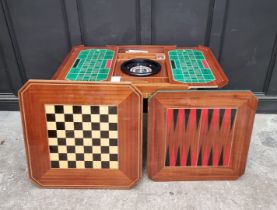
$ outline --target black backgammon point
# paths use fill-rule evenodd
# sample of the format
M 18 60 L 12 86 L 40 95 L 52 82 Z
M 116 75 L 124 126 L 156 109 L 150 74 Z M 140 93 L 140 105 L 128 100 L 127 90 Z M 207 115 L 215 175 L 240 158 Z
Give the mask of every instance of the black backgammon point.
M 143 77 L 151 76 L 160 72 L 161 68 L 161 66 L 158 62 L 148 59 L 139 58 L 137 59 L 132 59 L 125 62 L 121 65 L 121 70 L 125 73 L 132 76 Z

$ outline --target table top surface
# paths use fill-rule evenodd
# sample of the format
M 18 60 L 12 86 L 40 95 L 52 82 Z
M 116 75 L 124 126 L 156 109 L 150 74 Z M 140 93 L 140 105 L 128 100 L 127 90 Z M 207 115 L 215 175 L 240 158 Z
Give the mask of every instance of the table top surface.
M 200 50 L 190 49 L 177 49 L 168 51 L 168 55 L 170 63 L 171 71 L 174 81 L 182 83 L 206 83 L 214 81 L 215 77 L 212 71 L 204 54 Z M 80 51 L 73 64 L 67 74 L 65 79 L 72 81 L 103 81 L 108 79 L 109 74 L 111 70 L 111 65 L 115 55 L 115 51 L 107 49 L 85 49 Z

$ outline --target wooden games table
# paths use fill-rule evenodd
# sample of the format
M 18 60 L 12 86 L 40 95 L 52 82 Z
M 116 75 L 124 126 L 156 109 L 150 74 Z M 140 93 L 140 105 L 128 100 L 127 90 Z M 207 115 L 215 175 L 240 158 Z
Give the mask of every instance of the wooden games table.
M 72 49 L 54 75 L 51 80 L 35 80 L 27 82 L 19 92 L 20 103 L 30 178 L 42 187 L 65 188 L 129 188 L 134 186 L 141 177 L 142 165 L 142 124 L 143 100 L 148 100 L 148 157 L 147 164 L 149 177 L 155 181 L 236 179 L 244 173 L 257 102 L 255 96 L 249 91 L 220 91 L 215 89 L 223 87 L 228 83 L 227 77 L 209 48 L 202 46 L 182 48 L 170 45 L 151 46 L 147 45 L 109 45 L 102 47 L 77 46 Z

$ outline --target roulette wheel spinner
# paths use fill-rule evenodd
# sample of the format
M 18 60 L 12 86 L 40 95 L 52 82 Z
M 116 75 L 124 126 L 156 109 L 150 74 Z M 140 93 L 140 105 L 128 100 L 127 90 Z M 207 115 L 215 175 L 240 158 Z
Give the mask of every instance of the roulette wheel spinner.
M 161 68 L 160 64 L 152 60 L 146 59 L 139 58 L 135 59 L 132 59 L 124 62 L 121 66 L 121 70 L 125 73 L 131 76 L 144 77 L 151 76 L 160 72 Z

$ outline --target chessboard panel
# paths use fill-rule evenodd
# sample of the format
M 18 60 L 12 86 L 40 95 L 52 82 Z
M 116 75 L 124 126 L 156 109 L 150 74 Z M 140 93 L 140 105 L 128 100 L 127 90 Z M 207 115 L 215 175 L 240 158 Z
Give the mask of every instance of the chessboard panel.
M 211 82 L 215 80 L 215 77 L 204 54 L 200 50 L 188 49 L 176 49 L 178 50 L 174 50 L 168 51 L 168 52 L 170 63 L 173 79 L 175 81 L 185 83 L 206 83 Z
M 107 80 L 108 78 L 109 73 L 111 69 L 112 61 L 115 53 L 113 50 L 105 49 L 88 49 L 84 50 L 81 50 L 76 58 L 74 63 L 66 76 L 66 80 L 77 81 L 100 81 Z
M 51 168 L 55 168 L 66 169 L 70 168 L 81 169 L 118 169 L 118 123 L 117 106 L 100 105 L 76 105 L 46 104 L 45 109 L 48 137 L 49 153 Z
M 24 134 L 25 145 L 29 176 L 32 181 L 42 187 L 61 188 L 129 188 L 135 185 L 141 177 L 142 161 L 142 107 L 143 99 L 141 94 L 133 85 L 125 83 L 98 83 L 38 80 L 29 80 L 21 89 L 19 94 Z

